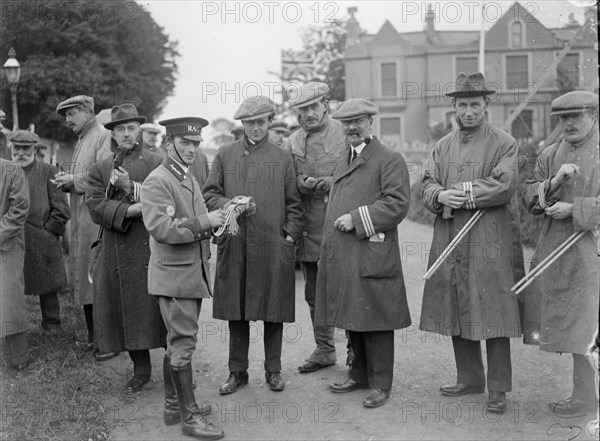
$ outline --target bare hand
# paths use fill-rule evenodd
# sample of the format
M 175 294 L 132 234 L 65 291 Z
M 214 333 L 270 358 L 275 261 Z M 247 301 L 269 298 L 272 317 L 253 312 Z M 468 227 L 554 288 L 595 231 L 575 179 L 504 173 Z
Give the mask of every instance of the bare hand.
M 572 208 L 573 204 L 564 202 L 557 202 L 551 206 L 546 208 L 545 211 L 546 214 L 554 219 L 564 219 L 572 216 Z
M 209 221 L 212 228 L 217 228 L 223 226 L 225 222 L 226 218 L 225 210 L 221 209 L 220 209 L 208 213 L 207 216 Z
M 62 171 L 57 173 L 52 181 L 59 189 L 63 190 L 69 190 L 73 187 L 74 175 L 66 173 Z
M 552 185 L 555 186 L 563 182 L 571 177 L 575 173 L 579 173 L 580 169 L 578 165 L 568 163 L 561 166 L 556 175 L 552 180 Z
M 339 229 L 340 231 L 345 232 L 349 232 L 355 229 L 354 228 L 354 227 L 351 215 L 349 214 L 345 214 L 341 216 L 334 222 L 334 227 Z
M 130 181 L 128 172 L 121 166 L 119 166 L 118 169 L 113 169 L 111 172 L 110 183 L 117 188 L 123 190 L 127 195 L 130 191 Z
M 325 177 L 319 178 L 315 187 L 315 192 L 329 192 L 331 185 L 333 181 L 333 177 L 329 176 Z
M 293 243 L 294 241 L 295 240 L 291 237 L 292 236 L 288 234 L 287 236 L 286 234 L 286 238 L 285 236 L 286 241 Z
M 302 174 L 297 176 L 297 183 L 298 189 L 301 193 L 305 194 L 309 194 L 315 191 L 315 188 L 317 184 L 317 179 L 310 177 L 306 175 Z
M 128 207 L 125 216 L 126 218 L 137 217 L 141 216 L 142 214 L 142 207 L 141 202 L 138 202 L 133 204 Z
M 456 209 L 461 208 L 468 198 L 464 191 L 460 190 L 449 189 L 443 191 L 438 194 L 438 202 L 442 204 L 450 207 Z

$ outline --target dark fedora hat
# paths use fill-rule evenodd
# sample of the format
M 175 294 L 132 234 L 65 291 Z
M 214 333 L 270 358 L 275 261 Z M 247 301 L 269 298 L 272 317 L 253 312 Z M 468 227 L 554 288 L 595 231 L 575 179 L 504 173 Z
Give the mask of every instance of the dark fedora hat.
M 485 80 L 483 73 L 479 72 L 472 73 L 467 75 L 465 72 L 460 72 L 457 77 L 455 84 L 455 88 L 452 92 L 446 93 L 446 96 L 457 98 L 471 97 L 486 96 L 494 93 L 497 91 L 490 89 L 486 89 Z
M 136 121 L 142 124 L 148 119 L 144 116 L 139 116 L 136 106 L 129 103 L 125 103 L 120 105 L 114 106 L 111 111 L 111 121 L 103 125 L 106 129 L 111 130 L 117 125 L 132 121 Z

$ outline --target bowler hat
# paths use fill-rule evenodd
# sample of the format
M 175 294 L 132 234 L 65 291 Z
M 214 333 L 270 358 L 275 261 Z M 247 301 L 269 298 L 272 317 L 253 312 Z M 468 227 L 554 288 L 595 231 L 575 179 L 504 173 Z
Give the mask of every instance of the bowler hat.
M 571 91 L 553 100 L 551 104 L 552 116 L 571 113 L 578 113 L 586 111 L 595 112 L 598 108 L 598 102 L 599 98 L 597 94 L 589 91 Z
M 240 105 L 233 117 L 236 120 L 246 121 L 259 119 L 275 113 L 275 105 L 268 97 L 262 96 L 253 96 L 244 100 Z
M 495 90 L 487 89 L 485 83 L 485 79 L 483 73 L 479 72 L 472 73 L 467 75 L 465 72 L 460 72 L 457 77 L 455 84 L 455 88 L 452 92 L 446 93 L 446 96 L 458 98 L 485 96 L 495 93 Z
M 196 142 L 202 142 L 201 133 L 202 128 L 209 124 L 206 119 L 195 117 L 182 117 L 180 118 L 175 118 L 159 121 L 159 124 L 166 127 L 167 135 L 175 136 L 179 136 L 185 139 Z
M 94 102 L 93 98 L 88 96 L 82 95 L 77 95 L 79 96 L 72 97 L 58 104 L 56 111 L 59 115 L 65 116 L 65 113 L 69 108 L 77 106 L 82 106 L 88 109 L 93 113 L 94 111 Z
M 116 126 L 127 122 L 136 121 L 142 124 L 148 119 L 144 116 L 139 116 L 135 104 L 125 103 L 120 105 L 114 106 L 111 111 L 111 121 L 103 125 L 106 129 L 111 130 Z
M 290 95 L 289 102 L 290 107 L 302 107 L 307 106 L 316 102 L 327 96 L 329 92 L 329 87 L 326 83 L 320 82 L 310 82 L 305 84 L 295 93 Z
M 39 136 L 31 131 L 19 129 L 14 131 L 9 135 L 8 140 L 14 145 L 30 146 L 39 143 Z
M 332 118 L 339 120 L 349 120 L 358 118 L 364 116 L 371 116 L 379 113 L 378 106 L 372 102 L 362 98 L 355 98 L 344 101 L 340 105 L 331 115 Z

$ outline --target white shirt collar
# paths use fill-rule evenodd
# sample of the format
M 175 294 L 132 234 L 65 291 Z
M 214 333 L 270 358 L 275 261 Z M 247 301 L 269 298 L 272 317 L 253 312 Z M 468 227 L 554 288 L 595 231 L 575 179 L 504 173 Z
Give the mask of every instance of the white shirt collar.
M 357 155 L 361 155 L 360 154 L 366 145 L 364 142 L 359 145 L 355 147 L 353 145 L 352 149 L 357 152 L 356 153 Z

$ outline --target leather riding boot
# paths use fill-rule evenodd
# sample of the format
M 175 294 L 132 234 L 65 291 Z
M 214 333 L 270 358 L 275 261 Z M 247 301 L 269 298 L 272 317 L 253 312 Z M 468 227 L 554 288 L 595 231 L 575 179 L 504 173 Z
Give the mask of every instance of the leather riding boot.
M 175 388 L 171 377 L 170 364 L 170 357 L 165 354 L 163 361 L 163 372 L 165 395 L 165 405 L 163 418 L 166 425 L 169 426 L 177 424 L 181 421 L 179 405 Z
M 211 440 L 218 439 L 224 436 L 224 432 L 203 418 L 201 411 L 197 404 L 192 386 L 193 382 L 193 376 L 191 362 L 181 367 L 170 367 L 171 375 L 178 399 L 181 419 L 181 430 L 184 435 L 191 436 L 202 440 L 206 439 Z

